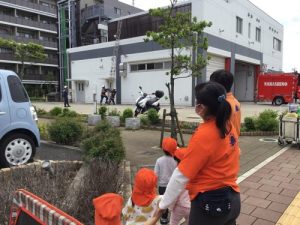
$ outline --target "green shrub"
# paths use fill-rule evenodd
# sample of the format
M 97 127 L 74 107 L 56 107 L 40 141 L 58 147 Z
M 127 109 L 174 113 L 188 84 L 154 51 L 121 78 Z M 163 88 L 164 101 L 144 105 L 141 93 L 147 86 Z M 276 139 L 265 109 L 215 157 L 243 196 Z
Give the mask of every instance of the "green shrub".
M 78 113 L 74 111 L 67 108 L 64 108 L 62 112 L 61 116 L 66 117 L 77 117 L 78 115 Z
M 41 108 L 36 108 L 36 111 L 38 116 L 45 115 L 47 114 L 47 111 Z
M 49 111 L 51 112 L 49 112 L 51 116 L 57 116 L 61 114 L 62 112 L 62 108 L 60 107 L 54 107 L 54 108 Z
M 75 119 L 73 118 L 63 117 L 57 119 L 49 125 L 48 126 L 48 131 L 50 139 L 60 144 L 73 144 L 81 137 L 83 130 L 83 129 L 80 123 Z
M 39 122 L 38 125 L 39 130 L 41 138 L 41 139 L 46 140 L 50 139 L 49 138 L 49 135 L 47 129 L 47 125 L 48 124 L 44 123 Z
M 101 118 L 104 119 L 108 110 L 109 109 L 105 106 L 101 106 L 98 110 L 98 114 L 101 115 Z
M 145 126 L 149 126 L 150 124 L 150 122 L 147 116 L 145 115 L 143 115 L 140 117 L 141 125 Z
M 158 112 L 154 109 L 152 108 L 148 110 L 147 115 L 147 116 L 149 120 L 152 125 L 160 123 L 159 122 L 159 117 Z
M 124 123 L 126 119 L 127 118 L 132 118 L 133 116 L 133 110 L 130 108 L 126 108 L 123 112 L 121 119 Z
M 94 130 L 90 131 L 93 135 L 87 135 L 87 138 L 81 142 L 81 147 L 84 151 L 84 156 L 85 154 L 86 159 L 97 158 L 101 158 L 105 160 L 114 161 L 119 162 L 125 158 L 125 153 L 123 144 L 119 130 L 111 126 L 108 122 L 104 120 L 97 124 Z
M 108 116 L 120 116 L 121 113 L 116 109 L 113 109 L 108 111 Z
M 255 118 L 251 117 L 245 117 L 244 122 L 244 126 L 243 126 L 245 131 L 254 131 L 255 129 Z
M 193 128 L 192 124 L 188 122 L 183 121 L 180 123 L 180 127 L 183 129 L 192 129 Z
M 255 127 L 257 130 L 264 131 L 275 131 L 279 128 L 278 127 L 279 122 L 277 118 L 278 114 L 276 111 L 268 109 L 259 114 L 258 118 L 255 121 Z

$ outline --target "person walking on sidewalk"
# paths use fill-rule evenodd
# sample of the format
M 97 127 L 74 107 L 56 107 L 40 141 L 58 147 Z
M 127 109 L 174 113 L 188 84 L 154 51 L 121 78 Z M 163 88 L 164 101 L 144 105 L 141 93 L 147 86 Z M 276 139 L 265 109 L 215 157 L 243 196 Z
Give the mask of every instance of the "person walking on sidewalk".
M 100 105 L 102 105 L 103 100 L 105 97 L 105 104 L 107 104 L 108 103 L 107 90 L 105 87 L 106 86 L 102 86 L 101 92 L 101 96 L 99 97 L 101 97 L 100 101 Z
M 199 83 L 195 88 L 196 103 L 195 110 L 198 115 L 205 121 L 198 127 L 187 146 L 186 153 L 172 175 L 167 187 L 166 191 L 159 204 L 159 208 L 156 210 L 155 217 L 159 218 L 163 211 L 173 204 L 185 188 L 189 191 L 189 195 L 191 200 L 191 209 L 189 217 L 189 225 L 236 225 L 236 220 L 240 213 L 241 202 L 240 197 L 240 189 L 237 183 L 237 179 L 239 168 L 240 153 L 238 143 L 238 136 L 230 121 L 231 111 L 231 106 L 226 100 L 226 91 L 223 86 L 215 82 Z
M 210 77 L 210 81 L 216 82 L 222 85 L 223 85 L 226 90 L 227 94 L 226 95 L 226 101 L 228 101 L 231 106 L 232 111 L 231 116 L 231 121 L 233 124 L 236 130 L 238 135 L 240 135 L 241 119 L 241 107 L 240 102 L 236 99 L 231 91 L 232 86 L 233 84 L 234 78 L 233 74 L 228 71 L 224 70 L 218 70 L 214 72 L 213 72 Z
M 68 94 L 68 90 L 67 86 L 64 86 L 63 93 L 64 103 L 64 107 L 70 107 L 69 103 Z
M 168 137 L 163 139 L 162 144 L 162 149 L 164 153 L 164 155 L 157 159 L 154 170 L 156 174 L 158 177 L 158 191 L 160 195 L 164 195 L 166 188 L 171 176 L 177 165 L 176 161 L 174 160 L 172 156 L 175 151 L 177 148 L 177 141 L 170 137 Z M 161 225 L 162 224 L 167 224 L 169 223 L 168 214 L 168 210 L 166 210 L 163 214 L 160 220 Z

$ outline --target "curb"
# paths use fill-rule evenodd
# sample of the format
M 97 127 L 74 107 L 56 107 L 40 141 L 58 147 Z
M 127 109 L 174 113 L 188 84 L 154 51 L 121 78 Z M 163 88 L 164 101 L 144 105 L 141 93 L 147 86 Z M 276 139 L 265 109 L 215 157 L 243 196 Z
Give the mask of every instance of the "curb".
M 54 147 L 58 147 L 63 148 L 70 150 L 82 152 L 84 152 L 78 147 L 68 145 L 64 145 L 58 144 L 54 142 L 51 141 L 41 140 L 41 143 L 44 144 Z

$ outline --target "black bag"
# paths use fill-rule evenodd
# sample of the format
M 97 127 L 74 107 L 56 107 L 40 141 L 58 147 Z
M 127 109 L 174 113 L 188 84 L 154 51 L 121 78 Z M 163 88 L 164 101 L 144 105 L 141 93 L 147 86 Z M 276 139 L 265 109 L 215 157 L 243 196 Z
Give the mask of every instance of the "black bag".
M 231 195 L 232 189 L 229 187 L 219 189 L 205 192 L 199 195 L 200 199 L 200 204 L 203 211 L 207 214 L 211 216 L 221 216 L 226 215 L 230 212 L 231 208 Z

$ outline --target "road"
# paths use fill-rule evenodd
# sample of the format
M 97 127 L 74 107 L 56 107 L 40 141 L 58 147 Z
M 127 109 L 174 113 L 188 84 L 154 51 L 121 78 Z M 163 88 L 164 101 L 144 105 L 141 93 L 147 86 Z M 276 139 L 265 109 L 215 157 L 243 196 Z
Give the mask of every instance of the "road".
M 139 130 L 133 131 L 120 128 L 123 141 L 126 153 L 126 159 L 131 162 L 131 166 L 134 168 L 138 168 L 144 165 L 154 165 L 157 158 L 163 155 L 163 151 L 159 148 L 160 136 L 160 132 L 151 130 Z M 264 142 L 259 140 L 265 137 L 257 136 L 241 136 L 239 140 L 241 151 L 241 159 L 240 163 L 241 165 L 240 174 L 243 174 L 266 159 L 279 151 L 282 147 L 275 142 Z M 80 151 L 68 148 L 63 146 L 43 143 L 37 151 L 35 159 L 46 160 L 44 159 L 53 160 L 82 160 L 82 154 Z M 185 144 L 190 139 L 191 135 L 185 134 L 184 138 Z M 169 135 L 166 132 L 165 136 Z M 277 137 L 272 137 L 276 140 Z

